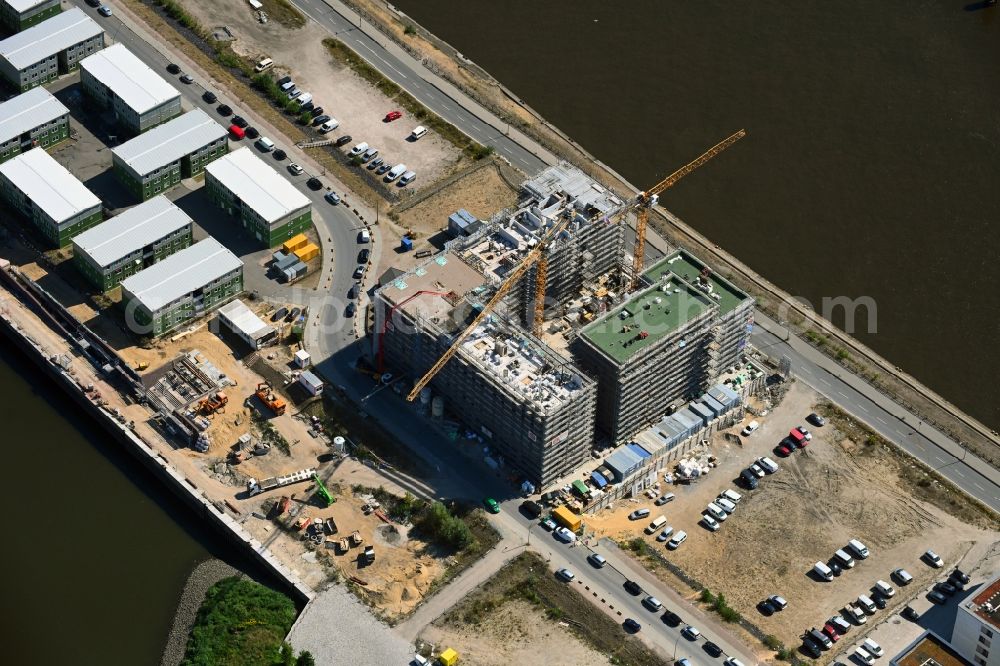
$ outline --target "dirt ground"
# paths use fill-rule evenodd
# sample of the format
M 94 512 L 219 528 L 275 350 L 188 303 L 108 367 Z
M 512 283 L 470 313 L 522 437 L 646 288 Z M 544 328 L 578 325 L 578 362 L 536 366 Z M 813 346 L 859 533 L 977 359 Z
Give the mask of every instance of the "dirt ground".
M 315 104 L 340 122 L 340 127 L 331 133 L 331 138 L 350 133 L 354 140 L 344 149 L 363 141 L 380 150 L 380 157 L 394 164 L 403 163 L 418 174 L 418 179 L 406 189 L 416 191 L 432 184 L 452 171 L 463 158 L 460 151 L 432 131 L 417 142 L 406 141 L 411 130 L 420 123 L 406 116 L 389 124 L 382 121 L 387 112 L 398 109 L 381 93 L 346 67 L 331 58 L 321 41 L 330 35 L 315 22 L 307 22 L 302 28 L 289 29 L 274 21 L 261 25 L 244 0 L 217 0 L 211 3 L 182 2 L 183 6 L 205 26 L 225 25 L 235 36 L 232 47 L 235 52 L 252 58 L 271 57 L 276 63 L 275 71 L 278 76 L 290 74 L 300 90 L 312 93 Z
M 970 525 L 931 504 L 914 498 L 918 491 L 904 477 L 906 464 L 888 449 L 849 440 L 833 424 L 814 429 L 811 445 L 783 460 L 770 450 L 794 426 L 804 424 L 803 417 L 815 409 L 820 396 L 798 383 L 772 412 L 761 419 L 761 427 L 739 447 L 716 435 L 711 446 L 721 465 L 691 486 L 663 487 L 678 496 L 675 501 L 659 508 L 646 498 L 641 502 L 626 501 L 588 521 L 588 528 L 622 541 L 641 536 L 655 550 L 713 591 L 724 593 L 730 605 L 756 625 L 793 647 L 804 630 L 824 621 L 880 579 L 889 581 L 891 570 L 904 566 L 917 580 L 892 599 L 890 608 L 901 605 L 936 575 L 918 559 L 930 547 L 948 562 L 955 562 L 977 542 L 996 540 L 997 524 Z M 816 561 L 826 562 L 853 537 L 868 545 L 872 555 L 829 583 L 815 581 L 809 572 Z M 689 534 L 687 542 L 673 552 L 642 532 L 649 520 L 630 522 L 626 514 L 641 506 L 649 507 L 654 517 L 662 512 L 670 525 Z M 711 533 L 698 524 L 704 506 L 726 488 L 735 488 L 744 498 L 718 532 Z M 749 491 L 734 482 L 741 469 L 763 454 L 779 463 L 779 471 L 762 479 L 757 490 Z M 762 599 L 777 593 L 787 600 L 791 610 L 765 618 L 756 607 Z M 686 593 L 691 590 L 660 566 L 657 574 Z

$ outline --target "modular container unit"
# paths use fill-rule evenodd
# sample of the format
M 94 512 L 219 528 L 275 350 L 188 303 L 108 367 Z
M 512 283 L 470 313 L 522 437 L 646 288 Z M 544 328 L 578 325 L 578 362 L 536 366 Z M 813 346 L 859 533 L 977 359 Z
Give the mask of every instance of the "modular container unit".
M 59 14 L 61 10 L 60 0 L 0 0 L 0 21 L 11 32 L 19 32 Z
M 64 74 L 75 70 L 83 59 L 104 48 L 105 34 L 102 28 L 77 6 L 26 29 L 0 42 L 0 72 L 17 90 L 24 91 L 44 84 Z
M 0 163 L 35 147 L 48 147 L 69 138 L 69 110 L 43 87 L 37 87 L 21 94 L 0 105 Z

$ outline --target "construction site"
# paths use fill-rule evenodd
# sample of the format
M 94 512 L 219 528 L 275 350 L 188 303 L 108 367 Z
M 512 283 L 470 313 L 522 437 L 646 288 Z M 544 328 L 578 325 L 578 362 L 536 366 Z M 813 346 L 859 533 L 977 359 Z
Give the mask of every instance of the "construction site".
M 371 349 L 377 376 L 401 376 L 413 382 L 407 399 L 417 399 L 438 418 L 446 412 L 466 429 L 466 434 L 481 441 L 491 458 L 511 466 L 531 487 L 548 486 L 588 460 L 594 450 L 622 444 L 684 402 L 704 394 L 713 380 L 741 364 L 752 326 L 753 300 L 683 249 L 673 249 L 647 267 L 645 260 L 645 220 L 659 193 L 743 136 L 738 132 L 633 201 L 611 192 L 569 164 L 557 164 L 521 184 L 517 207 L 499 211 L 469 234 L 457 234 L 435 258 L 386 282 L 375 294 Z M 635 224 L 637 241 L 631 253 L 627 251 L 626 226 Z

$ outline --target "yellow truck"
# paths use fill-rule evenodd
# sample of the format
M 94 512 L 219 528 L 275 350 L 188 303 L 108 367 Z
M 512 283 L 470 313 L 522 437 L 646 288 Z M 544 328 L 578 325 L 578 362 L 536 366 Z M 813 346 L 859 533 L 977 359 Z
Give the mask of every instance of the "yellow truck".
M 571 531 L 576 532 L 582 527 L 582 521 L 579 515 L 575 514 L 565 506 L 561 506 L 552 511 L 552 516 L 554 520 Z

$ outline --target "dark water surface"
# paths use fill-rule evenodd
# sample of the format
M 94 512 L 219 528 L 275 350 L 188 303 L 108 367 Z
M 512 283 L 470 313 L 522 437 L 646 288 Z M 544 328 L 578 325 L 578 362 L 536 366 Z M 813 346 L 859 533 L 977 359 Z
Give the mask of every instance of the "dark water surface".
M 240 567 L 254 569 L 214 531 L 194 518 L 195 514 L 167 491 L 164 485 L 129 455 L 3 338 L 0 342 L 0 421 L 3 425 L 4 478 L 0 488 L 7 535 L 0 553 L 3 593 L 0 597 L 0 638 L 9 664 L 157 664 L 183 584 L 194 565 L 213 555 Z
M 395 5 L 494 75 L 539 112 L 639 187 L 648 187 L 737 129 L 747 128 L 749 136 L 662 196 L 664 205 L 766 277 L 821 309 L 823 297 L 871 297 L 877 303 L 877 332 L 869 335 L 863 309 L 853 332 L 868 345 L 992 427 L 1000 427 L 1000 405 L 994 385 L 1000 374 L 1000 173 L 1000 8 L 959 1 L 883 2 L 869 0 L 793 3 L 778 0 L 677 2 L 670 1 L 394 0 Z M 833 321 L 843 327 L 844 315 L 834 314 Z

